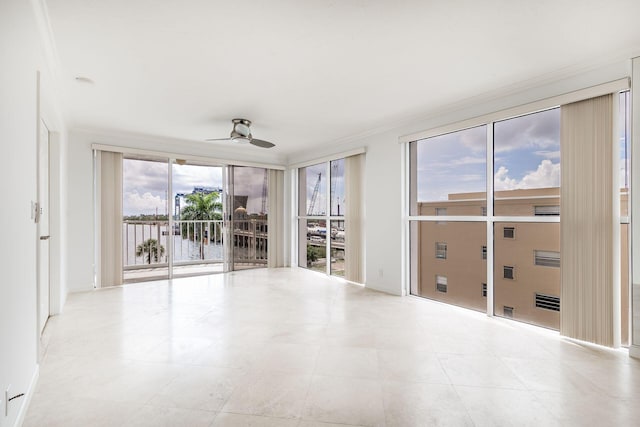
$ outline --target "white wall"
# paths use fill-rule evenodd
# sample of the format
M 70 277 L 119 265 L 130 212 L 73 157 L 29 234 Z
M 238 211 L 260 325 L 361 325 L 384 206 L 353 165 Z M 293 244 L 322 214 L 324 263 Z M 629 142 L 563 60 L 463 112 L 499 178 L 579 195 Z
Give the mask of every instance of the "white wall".
M 402 146 L 397 142 L 400 136 L 437 127 L 566 93 L 630 76 L 630 61 L 619 61 L 596 69 L 588 70 L 570 76 L 558 75 L 543 82 L 519 87 L 519 91 L 507 90 L 446 107 L 420 118 L 410 118 L 398 124 L 397 128 L 353 138 L 333 144 L 328 143 L 320 149 L 297 153 L 289 157 L 289 164 L 300 163 L 361 147 L 366 147 L 365 229 L 366 233 L 366 287 L 398 295 L 403 295 L 402 273 L 403 269 L 402 244 L 403 211 L 401 206 L 402 184 Z
M 229 149 L 215 145 L 149 136 L 134 135 L 121 133 L 83 130 L 77 130 L 69 132 L 68 153 L 67 199 L 69 207 L 68 214 L 66 255 L 69 262 L 67 269 L 69 292 L 81 291 L 93 289 L 95 241 L 94 234 L 94 215 L 93 160 L 92 143 L 169 153 L 199 156 L 204 160 L 212 158 L 222 159 L 230 163 L 239 162 L 250 162 L 282 165 L 286 162 L 282 156 L 249 146 Z
M 32 4 L 23 0 L 3 0 L 0 4 L 0 118 L 0 142 L 2 146 L 3 161 L 0 170 L 0 182 L 3 201 L 0 217 L 2 225 L 2 238 L 0 242 L 0 268 L 2 275 L 0 282 L 0 401 L 0 408 L 4 409 L 4 391 L 11 384 L 11 394 L 28 393 L 25 397 L 14 400 L 9 406 L 9 415 L 5 417 L 4 410 L 0 411 L 0 427 L 12 426 L 20 422 L 38 373 L 37 356 L 38 339 L 36 266 L 37 228 L 31 217 L 31 202 L 37 199 L 37 127 L 39 112 L 38 71 L 42 82 L 50 81 L 44 48 Z M 57 266 L 56 274 L 63 274 Z M 64 146 L 64 136 L 60 143 Z

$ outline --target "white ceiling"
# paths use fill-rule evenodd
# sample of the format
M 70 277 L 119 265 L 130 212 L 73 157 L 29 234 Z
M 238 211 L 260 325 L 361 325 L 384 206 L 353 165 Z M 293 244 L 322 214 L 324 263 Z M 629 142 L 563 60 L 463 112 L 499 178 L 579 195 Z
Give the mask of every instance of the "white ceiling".
M 45 0 L 60 66 L 65 118 L 70 128 L 106 129 L 197 141 L 229 135 L 232 117 L 252 119 L 254 137 L 276 142 L 276 153 L 286 155 L 392 126 L 413 117 L 425 116 L 444 106 L 573 69 L 582 69 L 640 53 L 640 35 L 637 20 L 640 15 L 640 0 L 435 1 L 415 0 L 376 1 L 372 0 L 224 0 Z M 76 75 L 93 79 L 94 85 L 75 82 Z

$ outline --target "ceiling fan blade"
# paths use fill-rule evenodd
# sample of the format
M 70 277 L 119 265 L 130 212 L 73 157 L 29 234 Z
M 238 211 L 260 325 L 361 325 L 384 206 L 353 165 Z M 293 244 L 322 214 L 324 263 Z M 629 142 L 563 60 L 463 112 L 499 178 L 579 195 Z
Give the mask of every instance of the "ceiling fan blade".
M 255 139 L 251 139 L 249 142 L 254 145 L 263 148 L 271 148 L 275 146 L 276 145 L 270 142 L 253 138 Z
M 227 137 L 227 138 L 208 139 L 204 140 L 207 141 L 228 141 L 231 139 Z

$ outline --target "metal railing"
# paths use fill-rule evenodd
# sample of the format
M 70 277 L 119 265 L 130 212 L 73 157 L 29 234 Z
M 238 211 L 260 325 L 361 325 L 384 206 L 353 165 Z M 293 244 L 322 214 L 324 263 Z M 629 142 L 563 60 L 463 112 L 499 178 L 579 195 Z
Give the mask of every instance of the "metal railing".
M 224 262 L 224 237 L 222 220 L 175 220 L 171 231 L 168 221 L 155 221 L 123 220 L 123 267 L 124 271 L 153 268 L 168 268 L 170 238 L 173 239 L 173 266 L 220 263 Z M 235 263 L 262 265 L 267 264 L 267 220 L 256 219 L 232 220 L 229 224 L 232 231 L 233 258 Z
M 234 263 L 251 264 L 267 264 L 267 246 L 268 240 L 267 219 L 257 219 L 239 220 L 235 219 L 231 221 L 233 244 L 233 253 Z

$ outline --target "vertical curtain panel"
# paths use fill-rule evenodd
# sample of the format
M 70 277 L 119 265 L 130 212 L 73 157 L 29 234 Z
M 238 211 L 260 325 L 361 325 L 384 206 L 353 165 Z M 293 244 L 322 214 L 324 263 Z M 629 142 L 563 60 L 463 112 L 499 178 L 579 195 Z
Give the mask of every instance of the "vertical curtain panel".
M 284 267 L 284 171 L 271 169 L 268 173 L 268 243 L 268 268 Z
M 562 335 L 606 346 L 615 346 L 615 281 L 614 230 L 616 221 L 614 203 L 619 203 L 614 187 L 613 157 L 615 150 L 613 136 L 613 95 L 603 96 L 561 106 L 561 294 L 560 331 Z
M 123 281 L 123 233 L 122 229 L 123 157 L 121 153 L 98 151 L 98 164 L 99 170 L 98 179 L 99 196 L 100 240 L 99 244 L 100 248 L 99 287 L 121 285 Z
M 363 153 L 345 158 L 345 198 L 346 202 L 345 221 L 345 279 L 358 283 L 364 283 L 365 278 L 364 275 L 364 208 L 364 164 L 365 158 Z

